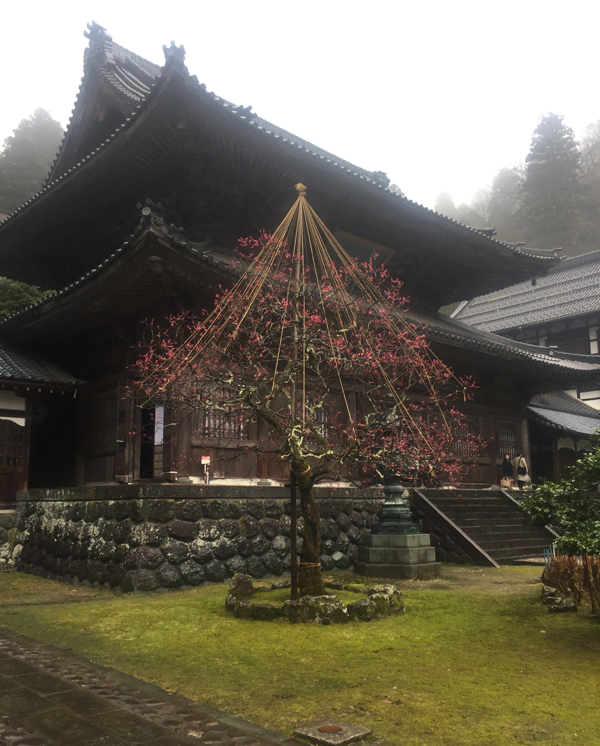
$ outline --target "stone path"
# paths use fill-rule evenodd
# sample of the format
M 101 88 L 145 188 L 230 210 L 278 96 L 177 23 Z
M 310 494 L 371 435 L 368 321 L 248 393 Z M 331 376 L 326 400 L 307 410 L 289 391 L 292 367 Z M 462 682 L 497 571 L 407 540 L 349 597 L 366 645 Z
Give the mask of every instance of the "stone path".
M 34 641 L 0 627 L 0 746 L 184 746 L 189 744 L 219 746 L 272 746 L 276 744 L 291 746 L 307 746 L 296 739 L 284 736 L 210 707 L 204 706 L 117 671 L 94 664 L 78 656 Z

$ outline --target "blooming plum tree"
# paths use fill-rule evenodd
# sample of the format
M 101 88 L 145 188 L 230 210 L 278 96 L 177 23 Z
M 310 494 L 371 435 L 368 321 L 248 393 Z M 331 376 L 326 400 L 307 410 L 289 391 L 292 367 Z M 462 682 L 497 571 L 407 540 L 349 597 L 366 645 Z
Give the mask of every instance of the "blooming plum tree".
M 185 313 L 169 318 L 166 325 L 152 324 L 137 361 L 137 393 L 146 401 L 167 404 L 183 416 L 195 410 L 209 410 L 232 422 L 267 422 L 270 434 L 256 443 L 257 452 L 278 450 L 297 480 L 305 532 L 300 555 L 299 585 L 302 593 L 320 594 L 323 590 L 320 568 L 320 519 L 315 499 L 314 482 L 323 477 L 363 480 L 374 474 L 418 477 L 429 483 L 457 480 L 464 465 L 453 453 L 453 439 L 463 420 L 453 403 L 466 398 L 471 382 L 458 379 L 430 350 L 422 330 L 405 319 L 407 304 L 400 282 L 372 260 L 364 265 L 350 259 L 308 206 L 302 191 L 295 206 L 273 237 L 262 233 L 259 239 L 239 242 L 245 254 L 235 266 L 241 276 L 234 288 L 220 292 L 213 311 L 200 319 Z

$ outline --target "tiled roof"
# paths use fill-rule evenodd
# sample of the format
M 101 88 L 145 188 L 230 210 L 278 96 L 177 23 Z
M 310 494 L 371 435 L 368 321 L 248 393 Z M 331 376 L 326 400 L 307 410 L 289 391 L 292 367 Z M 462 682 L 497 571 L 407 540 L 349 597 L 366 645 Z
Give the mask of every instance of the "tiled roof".
M 43 384 L 51 384 L 71 386 L 81 383 L 78 379 L 70 375 L 54 364 L 43 359 L 15 349 L 0 341 L 0 380 L 5 380 L 19 382 L 27 382 Z
M 184 235 L 182 229 L 168 223 L 148 205 L 153 203 L 149 199 L 143 204 L 139 202 L 138 207 L 141 211 L 141 220 L 139 225 L 118 248 L 101 262 L 93 267 L 78 279 L 59 290 L 51 290 L 39 300 L 33 304 L 17 311 L 0 322 L 0 328 L 10 325 L 18 319 L 29 316 L 38 310 L 66 296 L 95 278 L 131 248 L 137 236 L 144 227 L 151 225 L 160 232 L 161 236 L 168 239 L 177 246 L 194 257 L 223 271 L 234 274 L 239 273 L 231 268 L 233 257 L 227 250 L 210 243 L 189 241 Z
M 531 405 L 547 409 L 566 412 L 587 417 L 600 417 L 600 412 L 583 401 L 574 397 L 563 391 L 538 395 L 532 399 Z
M 313 144 L 263 119 L 251 111 L 252 107 L 237 106 L 209 91 L 193 75 L 190 79 L 195 82 L 199 93 L 207 98 L 214 104 L 221 106 L 246 125 L 285 147 L 327 163 L 333 168 L 344 172 L 385 192 L 390 199 L 394 199 L 408 207 L 411 212 L 421 217 L 425 216 L 442 225 L 477 235 L 491 248 L 495 247 L 508 258 L 512 255 L 534 260 L 535 266 L 540 268 L 552 266 L 557 260 L 555 252 L 529 249 L 519 244 L 509 244 L 501 242 L 489 235 L 489 231 L 473 228 L 440 214 L 388 189 L 389 179 L 384 172 L 366 170 L 332 154 Z M 112 41 L 112 37 L 101 27 L 94 23 L 89 26 L 90 47 L 86 54 L 86 65 L 94 65 L 105 84 L 111 87 L 121 98 L 125 97 L 131 104 L 131 113 L 127 120 L 91 153 L 84 155 L 64 173 L 54 173 L 56 164 L 60 157 L 60 150 L 51 169 L 51 175 L 41 191 L 9 216 L 9 222 L 45 192 L 82 167 L 109 144 L 121 132 L 134 124 L 146 100 L 165 70 Z M 63 143 L 69 138 L 70 126 L 69 122 Z
M 588 436 L 600 427 L 600 412 L 580 400 L 570 396 L 565 391 L 536 396 L 527 408 L 535 419 L 548 427 L 569 435 Z
M 536 279 L 535 284 L 530 281 L 522 282 L 499 291 L 477 297 L 463 306 L 455 313 L 454 318 L 486 331 L 501 332 L 593 312 L 600 311 L 600 250 L 583 255 L 563 260 L 559 265 L 550 269 L 547 275 Z
M 402 318 L 420 328 L 429 340 L 464 348 L 477 350 L 507 359 L 520 360 L 553 369 L 575 374 L 597 373 L 600 378 L 600 361 L 597 356 L 576 355 L 552 350 L 546 348 L 514 341 L 483 331 L 442 315 L 434 316 L 409 309 Z M 0 323 L 0 332 L 3 326 L 13 327 L 20 319 L 39 312 L 40 308 L 66 296 L 95 278 L 132 247 L 139 232 L 144 228 L 152 227 L 180 250 L 207 264 L 211 265 L 224 272 L 239 275 L 239 268 L 232 267 L 233 255 L 225 249 L 207 242 L 193 242 L 186 238 L 182 229 L 168 223 L 149 199 L 137 206 L 141 211 L 141 222 L 137 229 L 107 258 L 71 284 L 58 291 L 51 291 L 44 298 L 28 308 L 22 310 Z
M 427 338 L 444 342 L 454 343 L 466 348 L 476 349 L 506 358 L 522 359 L 537 364 L 567 371 L 591 372 L 597 371 L 600 377 L 600 361 L 597 356 L 568 354 L 547 348 L 506 339 L 493 333 L 489 333 L 456 320 L 441 315 L 434 317 L 408 310 L 406 317 L 419 325 L 427 328 L 426 333 Z
M 545 409 L 531 405 L 527 407 L 536 420 L 555 430 L 571 435 L 584 436 L 589 436 L 600 427 L 600 417 L 586 417 L 569 413 Z
M 86 67 L 93 66 L 103 81 L 120 98 L 131 104 L 130 112 L 132 117 L 151 91 L 156 81 L 162 74 L 163 68 L 139 56 L 122 46 L 115 43 L 105 29 L 95 23 L 88 24 L 89 31 L 85 35 L 91 40 L 85 55 Z M 383 172 L 370 172 L 335 156 L 263 119 L 251 111 L 252 107 L 237 106 L 213 93 L 208 93 L 221 105 L 266 134 L 307 152 L 311 152 L 345 170 L 369 181 L 381 182 L 385 188 L 389 185 L 389 180 Z M 67 127 L 63 144 L 69 133 Z M 61 154 L 59 149 L 55 163 Z M 82 90 L 80 86 L 78 97 Z

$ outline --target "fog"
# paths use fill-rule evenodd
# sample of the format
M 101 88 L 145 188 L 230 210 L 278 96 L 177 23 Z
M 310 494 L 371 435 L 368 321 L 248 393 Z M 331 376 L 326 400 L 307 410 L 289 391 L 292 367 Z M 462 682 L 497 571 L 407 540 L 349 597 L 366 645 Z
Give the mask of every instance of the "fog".
M 38 2 L 4 5 L 2 22 L 3 106 L 0 115 L 0 142 L 25 117 L 41 106 L 47 109 L 66 127 L 81 77 L 85 26 L 92 19 L 106 27 L 116 42 L 162 65 L 162 45 L 173 41 L 186 47 L 188 69 L 217 94 L 242 105 L 250 104 L 262 116 L 364 168 L 385 171 L 409 198 L 431 207 L 442 190 L 449 192 L 458 205 L 491 180 L 500 167 L 523 161 L 539 116 L 551 110 L 565 115 L 565 121 L 580 135 L 586 125 L 600 119 L 600 104 L 596 96 L 598 4 L 590 2 L 453 2 L 396 2 L 287 1 L 163 3 L 150 0 L 144 3 L 78 0 L 56 4 Z

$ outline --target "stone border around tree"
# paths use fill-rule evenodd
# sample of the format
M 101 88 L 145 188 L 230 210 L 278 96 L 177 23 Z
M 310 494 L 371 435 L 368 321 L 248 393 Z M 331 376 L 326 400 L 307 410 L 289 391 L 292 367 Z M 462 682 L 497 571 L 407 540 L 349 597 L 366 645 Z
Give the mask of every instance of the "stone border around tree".
M 353 584 L 345 585 L 328 581 L 324 584 L 335 589 L 367 594 L 368 595 L 346 605 L 334 595 L 314 596 L 304 596 L 296 600 L 286 600 L 281 607 L 274 604 L 257 602 L 252 600 L 260 589 L 254 587 L 252 577 L 238 572 L 230 581 L 228 595 L 225 602 L 225 608 L 237 618 L 261 621 L 272 621 L 283 618 L 291 623 L 342 624 L 351 621 L 370 621 L 404 613 L 405 607 L 401 592 L 393 585 L 383 584 L 368 586 Z M 268 590 L 289 587 L 290 581 L 277 581 Z

